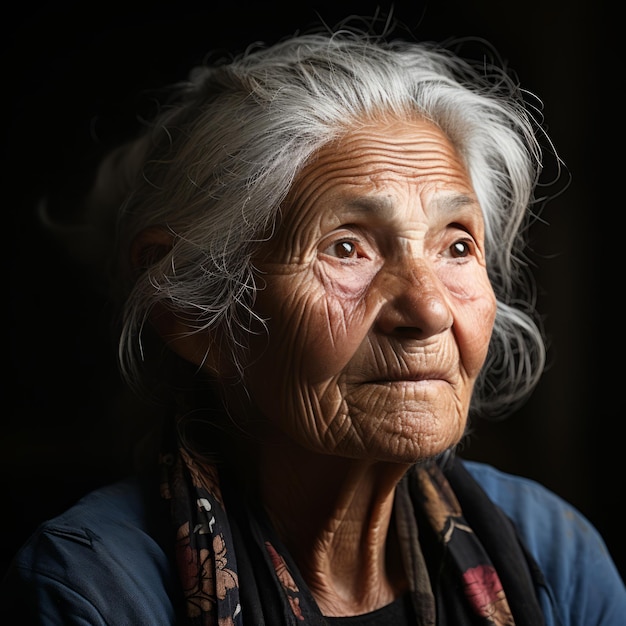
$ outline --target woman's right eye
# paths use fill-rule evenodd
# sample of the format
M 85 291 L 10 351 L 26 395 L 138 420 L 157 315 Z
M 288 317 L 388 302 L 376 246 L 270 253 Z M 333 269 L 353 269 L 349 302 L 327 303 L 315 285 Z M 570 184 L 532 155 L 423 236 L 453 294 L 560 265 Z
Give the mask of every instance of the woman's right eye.
M 353 240 L 342 240 L 336 241 L 323 251 L 325 253 L 341 259 L 345 259 L 356 258 L 358 255 L 357 245 Z
M 343 227 L 332 232 L 319 243 L 319 253 L 333 260 L 346 263 L 350 263 L 362 261 L 373 260 L 377 255 L 374 247 L 367 237 L 359 229 L 351 227 Z

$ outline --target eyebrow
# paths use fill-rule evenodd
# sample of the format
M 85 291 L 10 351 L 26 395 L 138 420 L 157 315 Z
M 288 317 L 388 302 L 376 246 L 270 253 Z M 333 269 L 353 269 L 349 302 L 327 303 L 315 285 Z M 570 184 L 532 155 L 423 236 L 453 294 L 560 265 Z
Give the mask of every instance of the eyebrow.
M 394 205 L 392 199 L 387 196 L 362 196 L 348 200 L 346 207 L 352 209 L 356 212 L 366 214 L 373 214 L 382 215 L 391 213 Z
M 467 207 L 482 215 L 482 208 L 478 202 L 477 199 L 462 193 L 450 193 L 436 198 L 435 203 L 438 211 L 442 213 L 451 213 L 453 214 L 462 210 Z
M 346 204 L 347 208 L 353 210 L 358 213 L 382 215 L 388 214 L 393 211 L 393 200 L 387 196 L 363 196 L 351 199 Z M 466 194 L 453 192 L 438 195 L 434 200 L 435 205 L 438 210 L 442 212 L 454 212 L 471 205 L 480 211 L 480 207 L 476 199 Z

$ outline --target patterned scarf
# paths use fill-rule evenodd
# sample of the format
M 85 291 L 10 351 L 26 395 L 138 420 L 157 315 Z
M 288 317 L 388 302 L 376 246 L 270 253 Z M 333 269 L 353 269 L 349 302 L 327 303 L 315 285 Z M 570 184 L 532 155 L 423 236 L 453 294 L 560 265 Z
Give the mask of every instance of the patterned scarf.
M 521 545 L 510 520 L 493 504 L 459 461 L 452 457 L 444 464 L 413 468 L 398 486 L 394 510 L 418 626 L 542 626 L 544 620 L 536 598 L 536 586 L 543 583 L 537 566 Z M 163 478 L 162 494 L 170 503 L 176 534 L 176 558 L 185 601 L 186 623 L 192 626 L 328 626 L 290 556 L 262 511 L 243 501 L 223 478 L 221 484 L 216 466 L 192 456 L 181 446 L 178 452 L 162 455 Z M 227 495 L 228 511 L 227 515 L 223 493 Z

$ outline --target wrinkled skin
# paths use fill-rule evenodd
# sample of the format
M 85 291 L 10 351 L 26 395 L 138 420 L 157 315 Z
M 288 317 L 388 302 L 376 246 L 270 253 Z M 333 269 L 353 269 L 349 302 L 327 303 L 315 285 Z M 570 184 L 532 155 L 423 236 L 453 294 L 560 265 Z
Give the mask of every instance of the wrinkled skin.
M 322 149 L 298 177 L 285 204 L 279 229 L 255 258 L 261 288 L 254 308 L 267 322 L 268 333 L 255 334 L 245 372 L 244 389 L 229 386 L 231 412 L 247 424 L 256 425 L 252 454 L 245 458 L 268 513 L 325 615 L 354 615 L 380 608 L 404 591 L 408 584 L 391 520 L 394 488 L 411 464 L 428 459 L 457 444 L 464 434 L 473 387 L 487 352 L 497 304 L 486 271 L 482 213 L 463 162 L 445 135 L 426 121 L 381 118 L 354 128 L 337 142 Z M 194 349 L 182 341 L 169 343 L 189 360 L 202 364 L 209 374 L 229 369 L 225 363 L 199 356 L 197 337 Z

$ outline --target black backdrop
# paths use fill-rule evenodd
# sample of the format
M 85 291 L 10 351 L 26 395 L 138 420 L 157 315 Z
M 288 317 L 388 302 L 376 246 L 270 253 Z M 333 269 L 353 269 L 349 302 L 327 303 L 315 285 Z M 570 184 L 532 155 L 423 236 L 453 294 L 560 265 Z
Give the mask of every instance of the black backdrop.
M 107 326 L 107 306 L 83 271 L 75 266 L 37 226 L 35 207 L 40 194 L 50 194 L 55 216 L 70 215 L 72 204 L 88 183 L 94 161 L 102 149 L 134 129 L 141 91 L 184 77 L 187 67 L 213 49 L 237 50 L 253 40 L 270 42 L 322 19 L 331 24 L 351 13 L 372 14 L 378 3 L 303 0 L 299 3 L 236 0 L 204 3 L 183 0 L 142 6 L 63 2 L 14 5 L 14 17 L 3 22 L 3 103 L 9 105 L 3 123 L 4 237 L 11 285 L 5 337 L 10 344 L 10 366 L 3 376 L 6 400 L 0 440 L 3 511 L 2 567 L 39 521 L 64 509 L 86 490 L 122 475 L 128 468 L 128 451 L 116 445 L 116 431 L 129 428 Z M 543 98 L 548 129 L 572 177 L 570 187 L 549 203 L 543 215 L 546 224 L 532 228 L 540 304 L 551 339 L 551 365 L 534 397 L 508 421 L 490 425 L 481 424 L 465 454 L 541 481 L 580 508 L 602 532 L 622 573 L 626 572 L 626 549 L 620 513 L 625 481 L 621 462 L 623 409 L 616 409 L 623 387 L 623 368 L 608 355 L 621 356 L 619 234 L 619 207 L 612 198 L 621 181 L 609 166 L 621 157 L 608 148 L 615 140 L 609 91 L 605 86 L 608 37 L 602 4 L 554 0 L 514 1 L 468 0 L 398 0 L 394 14 L 420 38 L 435 39 L 469 35 L 487 38 L 517 73 L 523 85 Z

